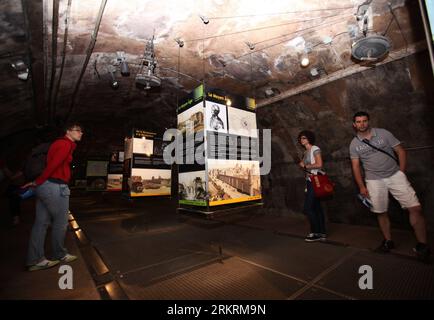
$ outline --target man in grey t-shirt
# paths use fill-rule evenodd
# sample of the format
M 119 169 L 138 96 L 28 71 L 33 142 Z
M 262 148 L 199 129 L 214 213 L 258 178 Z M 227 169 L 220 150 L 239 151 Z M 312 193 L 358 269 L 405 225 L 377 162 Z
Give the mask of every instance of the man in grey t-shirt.
M 415 233 L 418 242 L 414 250 L 419 258 L 424 261 L 429 260 L 430 250 L 427 245 L 426 226 L 425 221 L 419 201 L 414 190 L 405 175 L 406 159 L 406 153 L 400 142 L 388 130 L 377 128 L 370 128 L 369 123 L 369 115 L 365 112 L 357 112 L 353 117 L 353 126 L 356 131 L 356 136 L 352 141 L 349 149 L 354 177 L 359 188 L 361 195 L 370 199 L 372 203 L 371 211 L 377 214 L 378 222 L 384 238 L 380 248 L 384 253 L 395 247 L 391 238 L 390 221 L 387 214 L 388 206 L 388 193 L 391 193 L 404 209 L 408 209 L 410 221 Z M 361 163 L 365 172 L 365 182 L 362 177 Z M 396 158 L 394 151 L 398 157 Z

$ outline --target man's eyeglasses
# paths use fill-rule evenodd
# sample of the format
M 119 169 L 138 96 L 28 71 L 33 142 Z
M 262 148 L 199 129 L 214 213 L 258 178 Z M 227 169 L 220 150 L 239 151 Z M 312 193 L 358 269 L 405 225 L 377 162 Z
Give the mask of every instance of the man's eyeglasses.
M 300 140 L 305 139 L 307 139 L 307 137 L 300 137 Z
M 77 131 L 83 133 L 85 132 L 81 129 L 73 129 L 69 131 Z

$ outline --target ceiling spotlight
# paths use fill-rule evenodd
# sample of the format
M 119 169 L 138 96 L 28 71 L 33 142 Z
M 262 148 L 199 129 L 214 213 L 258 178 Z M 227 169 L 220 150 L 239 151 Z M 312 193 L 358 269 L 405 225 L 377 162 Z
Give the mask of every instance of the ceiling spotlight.
M 179 46 L 180 48 L 184 46 L 184 41 L 179 38 L 175 38 L 175 40 Z
M 310 72 L 311 76 L 315 77 L 319 75 L 319 71 L 316 67 L 312 67 L 314 68 L 311 68 Z
M 250 42 L 245 42 L 247 46 L 248 46 L 250 50 L 254 50 L 255 48 L 255 44 Z
M 121 75 L 125 77 L 129 76 L 130 74 L 128 63 L 126 61 L 125 54 L 126 53 L 122 51 L 118 51 L 117 54 L 117 60 L 120 65 Z
M 301 59 L 301 66 L 303 67 L 307 67 L 309 65 L 310 61 L 307 55 L 303 55 Z
M 278 95 L 281 93 L 279 89 L 273 87 L 271 88 L 266 88 L 264 92 L 265 93 L 265 97 L 268 98 Z
M 126 61 L 122 61 L 121 64 L 121 75 L 125 77 L 131 76 L 130 75 L 130 73 L 128 63 Z
M 115 90 L 119 88 L 119 82 L 115 79 L 114 72 L 110 71 L 111 79 L 109 83 L 112 89 Z
M 200 17 L 204 24 L 208 24 L 209 22 L 209 20 L 206 16 L 200 15 Z

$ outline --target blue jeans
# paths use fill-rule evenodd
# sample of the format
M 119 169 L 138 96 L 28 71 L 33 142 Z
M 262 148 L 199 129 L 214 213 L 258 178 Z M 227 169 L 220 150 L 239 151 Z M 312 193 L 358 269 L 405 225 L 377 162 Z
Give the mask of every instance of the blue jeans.
M 64 184 L 58 184 L 47 181 L 36 188 L 36 215 L 34 224 L 31 233 L 29 244 L 29 249 L 27 259 L 27 265 L 33 265 L 40 262 L 45 259 L 44 246 L 47 229 L 51 222 L 52 228 L 52 249 L 53 259 L 57 260 L 64 257 L 67 253 L 64 244 L 68 221 L 69 201 L 70 191 L 68 185 Z
M 304 213 L 306 214 L 311 226 L 311 233 L 318 234 L 326 234 L 325 225 L 325 219 L 321 204 L 319 199 L 315 197 L 314 191 L 312 185 L 311 181 L 306 181 L 307 189 L 304 205 Z

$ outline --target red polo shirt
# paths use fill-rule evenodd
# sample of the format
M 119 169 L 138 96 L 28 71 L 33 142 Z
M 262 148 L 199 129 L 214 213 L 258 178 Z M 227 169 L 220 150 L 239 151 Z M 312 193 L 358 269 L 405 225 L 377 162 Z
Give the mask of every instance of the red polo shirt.
M 71 140 L 65 136 L 54 141 L 51 145 L 48 152 L 47 157 L 47 163 L 45 168 L 41 175 L 37 178 L 35 180 L 36 185 L 40 185 L 44 183 L 49 178 L 59 179 L 67 183 L 68 183 L 71 177 L 71 172 L 70 165 L 72 161 L 72 154 L 76 147 L 76 144 Z

